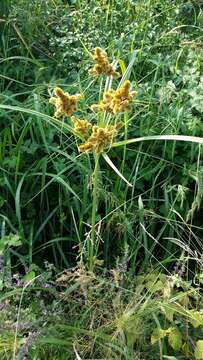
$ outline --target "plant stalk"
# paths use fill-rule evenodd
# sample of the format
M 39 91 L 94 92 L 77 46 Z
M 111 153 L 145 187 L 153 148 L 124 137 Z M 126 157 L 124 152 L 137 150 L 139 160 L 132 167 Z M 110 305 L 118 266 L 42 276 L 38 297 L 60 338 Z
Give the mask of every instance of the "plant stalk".
M 88 246 L 88 256 L 89 270 L 92 271 L 93 271 L 94 264 L 94 260 L 95 254 L 94 255 L 95 237 L 95 225 L 96 221 L 97 205 L 98 196 L 97 192 L 98 188 L 98 180 L 99 166 L 99 162 L 100 156 L 101 155 L 97 154 L 95 156 L 95 166 L 94 171 L 92 175 L 93 181 L 93 186 L 92 201 L 92 205 L 91 224 L 91 234 Z

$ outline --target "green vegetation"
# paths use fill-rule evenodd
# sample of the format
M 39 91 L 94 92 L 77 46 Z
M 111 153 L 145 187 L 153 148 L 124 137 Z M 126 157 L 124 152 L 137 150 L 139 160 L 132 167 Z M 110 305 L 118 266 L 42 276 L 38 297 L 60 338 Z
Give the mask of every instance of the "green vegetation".
M 202 119 L 203 111 L 203 2 L 199 0 L 89 0 L 32 0 L 1 0 L 0 5 L 0 272 L 0 360 L 70 360 L 75 359 L 156 360 L 203 359 L 203 304 L 202 300 L 203 266 L 202 249 L 203 225 L 202 221 L 203 167 L 202 159 L 203 129 Z

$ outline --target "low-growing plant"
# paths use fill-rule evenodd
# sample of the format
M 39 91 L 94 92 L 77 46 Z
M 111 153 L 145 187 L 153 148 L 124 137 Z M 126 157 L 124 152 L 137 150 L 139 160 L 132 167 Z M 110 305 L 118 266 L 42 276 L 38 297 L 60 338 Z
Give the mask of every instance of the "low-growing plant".
M 86 270 L 84 265 L 78 264 L 75 268 L 64 270 L 62 273 L 47 279 L 47 272 L 39 274 L 25 285 L 23 279 L 17 284 L 14 290 L 1 297 L 1 306 L 3 310 L 1 317 L 0 337 L 1 341 L 0 352 L 2 359 L 11 358 L 15 350 L 15 358 L 20 359 L 27 356 L 32 358 L 47 359 L 51 356 L 57 359 L 73 359 L 76 353 L 82 358 L 98 358 L 127 360 L 136 359 L 149 359 L 166 358 L 172 356 L 177 359 L 181 356 L 186 359 L 199 359 L 198 355 L 201 348 L 203 325 L 203 318 L 201 308 L 201 296 L 199 286 L 185 280 L 183 276 L 175 270 L 174 274 L 165 275 L 156 270 L 151 269 L 151 272 L 140 274 L 136 277 L 127 273 L 125 269 L 120 266 L 111 269 L 108 273 L 104 274 L 98 266 L 94 274 Z M 51 264 L 46 264 L 48 271 L 54 270 Z

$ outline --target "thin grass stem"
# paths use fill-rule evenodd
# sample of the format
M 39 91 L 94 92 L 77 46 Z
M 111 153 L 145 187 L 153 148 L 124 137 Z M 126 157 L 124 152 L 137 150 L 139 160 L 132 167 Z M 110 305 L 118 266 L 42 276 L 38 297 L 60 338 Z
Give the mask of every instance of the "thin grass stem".
M 92 175 L 93 188 L 92 197 L 92 205 L 91 224 L 91 233 L 90 238 L 88 242 L 88 256 L 89 270 L 93 272 L 95 254 L 94 253 L 95 233 L 96 233 L 95 229 L 96 217 L 97 210 L 98 194 L 98 181 L 99 169 L 99 165 L 100 155 L 96 153 L 95 158 L 95 166 L 94 171 Z

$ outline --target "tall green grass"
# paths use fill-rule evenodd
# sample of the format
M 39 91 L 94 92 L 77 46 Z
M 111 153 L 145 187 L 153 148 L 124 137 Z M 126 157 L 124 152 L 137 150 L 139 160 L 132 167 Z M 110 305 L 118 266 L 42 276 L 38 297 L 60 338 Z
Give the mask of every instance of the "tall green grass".
M 202 159 L 202 4 L 198 1 L 110 1 L 80 1 L 64 3 L 58 0 L 27 2 L 23 0 L 10 2 L 3 0 L 0 5 L 0 228 L 0 260 L 5 265 L 0 280 L 2 306 L 10 298 L 12 317 L 8 312 L 2 320 L 5 334 L 0 333 L 0 353 L 2 359 L 20 358 L 20 351 L 29 339 L 26 329 L 20 327 L 27 319 L 30 324 L 29 331 L 34 334 L 42 326 L 42 337 L 33 338 L 30 355 L 34 359 L 76 359 L 84 358 L 127 359 L 166 359 L 173 355 L 178 359 L 195 358 L 195 342 L 202 339 L 202 325 L 193 328 L 190 322 L 193 308 L 199 311 L 199 287 L 202 282 Z M 81 103 L 78 114 L 95 122 L 95 115 L 88 107 L 99 99 L 108 82 L 93 79 L 87 74 L 92 61 L 89 55 L 96 45 L 105 47 L 110 58 L 115 60 L 123 79 L 130 78 L 133 87 L 137 92 L 132 111 L 123 117 L 124 127 L 108 153 L 95 162 L 92 154 L 79 154 L 78 147 L 80 140 L 76 138 L 68 118 L 62 122 L 53 118 L 53 108 L 47 103 L 56 85 L 71 93 L 81 92 L 85 98 Z M 169 333 L 161 337 L 161 330 L 175 325 L 186 338 L 190 348 L 188 354 L 169 347 Z M 65 269 L 74 269 L 72 275 L 66 279 L 65 286 L 56 284 L 54 276 Z M 28 287 L 25 279 L 21 287 L 14 289 L 13 276 L 17 272 L 20 277 L 31 273 Z M 38 292 L 49 313 L 47 323 L 39 303 L 31 299 Z M 168 278 L 174 284 L 169 298 L 164 298 L 163 290 Z M 52 276 L 46 280 L 45 260 L 54 265 Z M 152 354 L 150 338 L 155 328 L 159 329 L 156 343 Z M 174 313 L 173 321 L 169 324 L 167 308 Z M 157 274 L 146 286 L 149 271 Z M 42 287 L 43 281 L 54 285 L 51 290 Z M 160 273 L 165 276 L 162 284 L 158 283 Z M 6 327 L 6 318 L 16 325 Z M 119 86 L 120 78 L 113 83 L 114 89 Z M 195 299 L 189 297 L 190 285 Z M 88 266 L 95 271 L 95 275 L 87 271 Z M 181 299 L 187 296 L 190 300 L 187 304 Z M 173 276 L 179 276 L 176 283 Z

